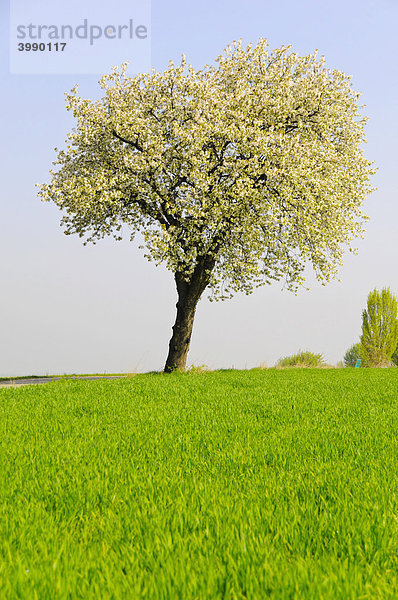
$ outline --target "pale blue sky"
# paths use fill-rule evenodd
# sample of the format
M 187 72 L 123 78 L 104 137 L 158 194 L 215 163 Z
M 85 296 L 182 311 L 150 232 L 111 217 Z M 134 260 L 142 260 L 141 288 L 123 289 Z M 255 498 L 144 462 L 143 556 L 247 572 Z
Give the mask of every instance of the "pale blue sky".
M 398 97 L 398 76 L 396 38 L 398 10 L 397 0 L 310 0 L 185 2 L 181 1 L 152 1 L 151 64 L 157 71 L 166 68 L 169 58 L 178 61 L 182 52 L 196 69 L 212 62 L 233 39 L 256 43 L 259 37 L 267 38 L 272 49 L 290 43 L 299 54 L 308 54 L 316 48 L 326 57 L 327 66 L 353 75 L 353 87 L 363 93 L 364 114 L 368 115 L 366 155 L 379 169 L 372 183 L 379 188 L 366 202 L 365 211 L 372 219 L 366 224 L 366 238 L 358 241 L 359 256 L 346 255 L 340 279 L 323 288 L 311 275 L 308 280 L 311 290 L 294 295 L 277 283 L 256 290 L 252 296 L 239 295 L 227 302 L 209 303 L 205 293 L 198 307 L 188 362 L 213 367 L 250 368 L 264 362 L 271 366 L 277 359 L 301 348 L 323 353 L 329 363 L 337 363 L 361 332 L 361 313 L 370 289 L 388 286 L 398 295 L 397 243 L 398 207 L 397 183 Z M 59 226 L 61 214 L 57 207 L 39 202 L 34 184 L 50 180 L 48 172 L 55 157 L 54 146 L 60 147 L 74 123 L 65 109 L 64 94 L 77 82 L 82 96 L 93 98 L 99 95 L 97 75 L 10 75 L 8 62 L 9 6 L 1 0 L 0 74 L 3 93 L 0 98 L 1 131 L 0 280 L 0 376 L 30 374 L 159 370 L 163 367 L 174 320 L 176 296 L 171 272 L 147 262 L 135 243 L 106 240 L 84 248 L 78 236 L 65 236 Z M 129 6 L 128 0 L 114 0 L 113 5 Z M 125 59 L 129 60 L 129 45 L 126 41 Z

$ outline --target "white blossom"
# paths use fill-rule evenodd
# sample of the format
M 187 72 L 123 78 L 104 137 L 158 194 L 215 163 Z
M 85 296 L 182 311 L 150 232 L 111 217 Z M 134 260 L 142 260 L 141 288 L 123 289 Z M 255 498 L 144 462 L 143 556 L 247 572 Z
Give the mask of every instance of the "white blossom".
M 294 290 L 304 281 L 303 272 L 307 262 L 312 264 L 319 280 L 324 283 L 336 275 L 344 251 L 355 237 L 362 235 L 365 216 L 361 209 L 365 196 L 372 191 L 368 183 L 375 170 L 362 154 L 366 119 L 360 115 L 358 101 L 360 95 L 351 88 L 350 77 L 338 71 L 326 69 L 324 57 L 317 59 L 317 52 L 302 58 L 285 46 L 271 52 L 262 38 L 256 46 L 243 47 L 241 41 L 235 42 L 218 57 L 215 65 L 195 71 L 183 56 L 179 67 L 170 62 L 164 73 L 154 71 L 128 78 L 126 62 L 99 81 L 105 96 L 96 102 L 79 98 L 77 84 L 67 95 L 67 107 L 77 120 L 76 128 L 68 136 L 66 149 L 59 151 L 50 183 L 41 185 L 39 195 L 44 201 L 53 200 L 64 212 L 65 234 L 76 233 L 90 243 L 109 234 L 121 239 L 123 224 L 130 228 L 132 239 L 137 231 L 142 231 L 145 242 L 145 256 L 159 264 L 163 262 L 173 272 L 182 272 L 188 282 L 201 256 L 215 259 L 209 283 L 214 299 L 228 298 L 238 291 L 251 293 L 254 288 L 274 280 L 284 279 L 288 288 Z

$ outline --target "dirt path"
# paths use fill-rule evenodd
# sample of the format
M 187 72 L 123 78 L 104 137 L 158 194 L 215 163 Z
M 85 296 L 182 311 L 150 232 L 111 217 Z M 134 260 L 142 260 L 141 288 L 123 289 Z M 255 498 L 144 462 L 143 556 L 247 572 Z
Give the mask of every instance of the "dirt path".
M 72 380 L 85 380 L 120 379 L 128 376 L 89 376 L 53 377 L 33 378 L 19 379 L 15 379 L 11 378 L 6 380 L 0 381 L 0 387 L 18 387 L 23 385 L 42 384 L 47 383 L 51 381 L 57 381 L 65 379 Z

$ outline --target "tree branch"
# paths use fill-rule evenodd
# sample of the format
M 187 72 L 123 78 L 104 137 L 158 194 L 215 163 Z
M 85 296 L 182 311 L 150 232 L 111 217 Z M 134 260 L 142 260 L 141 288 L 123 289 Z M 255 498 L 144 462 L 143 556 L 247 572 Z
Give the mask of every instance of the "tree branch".
M 131 141 L 121 136 L 114 130 L 112 130 L 112 134 L 118 139 L 123 142 L 129 145 L 142 152 L 144 151 L 143 147 L 139 144 L 138 140 L 138 136 L 137 135 L 137 140 L 134 142 Z

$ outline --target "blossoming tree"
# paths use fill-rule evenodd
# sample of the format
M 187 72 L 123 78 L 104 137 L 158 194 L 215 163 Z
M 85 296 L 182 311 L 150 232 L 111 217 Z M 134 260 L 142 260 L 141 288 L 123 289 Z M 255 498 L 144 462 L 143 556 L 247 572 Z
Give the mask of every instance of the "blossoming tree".
M 39 186 L 41 199 L 54 201 L 64 213 L 65 234 L 77 233 L 87 244 L 110 234 L 121 240 L 123 225 L 128 227 L 132 240 L 136 232 L 142 232 L 147 259 L 164 264 L 174 275 L 178 295 L 177 312 L 164 371 L 185 368 L 197 303 L 206 288 L 211 290 L 210 299 L 226 299 L 241 290 L 249 294 L 260 285 L 283 279 L 288 289 L 295 291 L 304 280 L 303 273 L 306 263 L 312 264 L 318 279 L 324 284 L 336 275 L 344 250 L 355 236 L 362 236 L 365 217 L 361 209 L 374 170 L 362 154 L 366 118 L 359 115 L 359 94 L 352 90 L 349 75 L 326 68 L 324 58 L 318 59 L 316 53 L 301 58 L 287 46 L 271 51 L 262 38 L 255 47 L 234 41 L 214 63 L 198 71 L 186 63 L 184 55 L 179 66 L 172 64 L 164 71 L 127 77 L 127 62 L 99 81 L 105 95 L 97 102 L 78 97 L 76 85 L 67 96 L 67 107 L 77 119 L 77 127 L 68 136 L 66 149 L 59 151 L 50 183 Z

